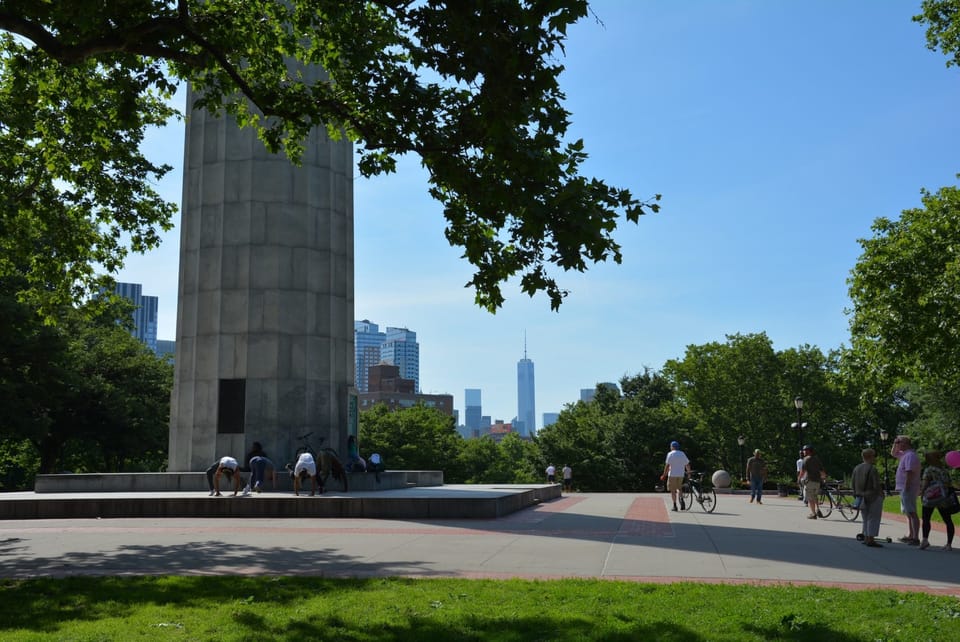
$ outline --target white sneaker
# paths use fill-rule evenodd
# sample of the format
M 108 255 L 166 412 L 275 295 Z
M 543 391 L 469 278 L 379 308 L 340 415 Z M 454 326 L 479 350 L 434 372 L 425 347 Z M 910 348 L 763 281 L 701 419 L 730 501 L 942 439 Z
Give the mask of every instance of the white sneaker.
M 215 490 L 210 490 L 208 496 L 214 496 L 215 494 Z
M 259 494 L 261 491 L 261 484 L 259 481 L 255 484 L 254 488 L 255 492 Z
M 242 496 L 246 496 L 249 495 L 250 491 L 250 489 L 249 485 L 245 487 L 242 492 Z

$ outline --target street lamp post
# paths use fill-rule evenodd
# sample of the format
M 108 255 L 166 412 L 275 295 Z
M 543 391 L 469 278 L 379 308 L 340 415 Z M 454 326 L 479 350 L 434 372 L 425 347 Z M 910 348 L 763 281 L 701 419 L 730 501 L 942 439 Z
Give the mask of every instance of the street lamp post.
M 889 488 L 888 483 L 888 450 L 886 447 L 886 442 L 889 437 L 889 433 L 882 428 L 879 435 L 883 450 L 884 460 L 884 495 L 886 496 Z
M 740 455 L 740 468 L 742 476 L 742 479 L 746 480 L 745 465 L 743 455 L 743 447 L 745 443 L 745 437 L 741 435 L 737 439 Z
M 791 425 L 792 428 L 796 428 L 798 432 L 798 444 L 799 442 L 798 452 L 802 453 L 803 445 L 803 431 L 807 426 L 808 424 L 803 422 L 802 419 L 803 399 L 799 396 L 794 398 L 794 403 L 797 414 L 797 421 Z

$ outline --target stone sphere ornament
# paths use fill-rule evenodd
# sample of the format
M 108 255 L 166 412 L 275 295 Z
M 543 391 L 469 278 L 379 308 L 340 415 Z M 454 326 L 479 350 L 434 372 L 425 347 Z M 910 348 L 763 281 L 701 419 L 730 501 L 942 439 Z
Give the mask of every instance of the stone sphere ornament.
M 718 470 L 712 474 L 712 482 L 715 488 L 729 488 L 731 484 L 731 476 L 726 470 Z

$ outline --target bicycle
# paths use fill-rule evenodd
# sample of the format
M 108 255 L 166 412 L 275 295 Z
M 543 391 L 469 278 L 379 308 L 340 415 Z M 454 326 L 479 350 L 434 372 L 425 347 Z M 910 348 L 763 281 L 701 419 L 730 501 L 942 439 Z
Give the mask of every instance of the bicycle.
M 705 473 L 699 472 L 690 472 L 685 479 L 681 488 L 681 499 L 685 510 L 689 510 L 695 500 L 705 512 L 712 513 L 716 507 L 716 494 L 712 486 L 707 486 L 704 482 Z
M 308 438 L 314 434 L 309 432 L 296 438 L 303 443 L 295 451 L 298 459 L 301 454 L 310 453 L 319 468 L 327 472 L 318 480 L 322 489 L 326 487 L 327 481 L 331 476 L 342 484 L 342 492 L 348 492 L 348 480 L 345 469 L 337 451 L 330 447 L 321 447 L 319 454 L 312 446 Z M 319 444 L 323 443 L 325 437 L 319 437 Z M 322 465 L 325 458 L 328 462 L 327 467 Z M 287 464 L 287 468 L 291 470 L 291 464 Z
M 851 498 L 851 491 L 841 489 L 841 481 L 828 481 L 823 483 L 818 497 L 818 508 L 823 517 L 828 517 L 835 507 L 847 521 L 855 521 L 859 516 L 860 511 L 859 507 L 854 506 L 854 502 Z

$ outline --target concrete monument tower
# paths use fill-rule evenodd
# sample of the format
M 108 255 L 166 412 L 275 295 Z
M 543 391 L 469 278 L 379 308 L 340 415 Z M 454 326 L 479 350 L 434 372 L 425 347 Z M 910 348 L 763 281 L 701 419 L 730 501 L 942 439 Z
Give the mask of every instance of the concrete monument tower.
M 299 435 L 313 431 L 312 446 L 331 446 L 345 453 L 349 422 L 356 416 L 350 406 L 354 376 L 353 320 L 354 304 L 352 144 L 328 139 L 323 131 L 313 132 L 299 168 L 281 154 L 269 154 L 251 129 L 240 130 L 231 116 L 214 117 L 204 111 L 192 111 L 187 122 L 183 190 L 175 377 L 171 403 L 169 471 L 203 470 L 216 458 L 227 454 L 241 458 L 254 441 L 259 441 L 278 465 L 293 458 Z

